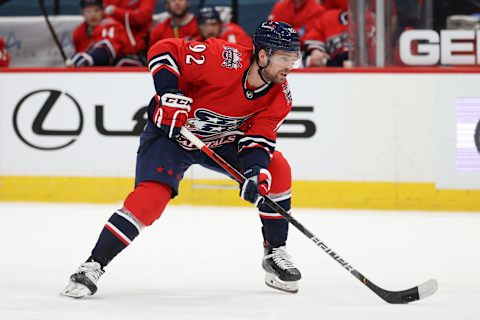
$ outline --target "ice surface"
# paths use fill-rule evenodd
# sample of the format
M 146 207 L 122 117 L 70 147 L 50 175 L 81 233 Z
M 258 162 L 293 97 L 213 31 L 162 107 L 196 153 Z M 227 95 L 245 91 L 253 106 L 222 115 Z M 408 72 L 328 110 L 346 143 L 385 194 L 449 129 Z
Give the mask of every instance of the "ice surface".
M 116 319 L 234 319 L 337 320 L 342 319 L 397 320 L 473 320 L 480 319 L 480 213 L 451 213 L 333 210 L 294 210 L 295 217 L 354 267 L 378 285 L 389 290 L 407 289 L 435 277 L 439 284 L 438 292 L 427 299 L 406 305 L 388 305 L 295 229 L 291 227 L 288 248 L 303 275 L 299 293 L 295 295 L 272 290 L 263 283 L 264 274 L 261 268 L 262 251 L 259 219 L 254 209 L 180 206 L 169 207 L 159 221 L 145 231 L 110 264 L 100 282 L 97 294 L 87 299 L 75 300 L 60 296 L 59 292 L 67 283 L 68 277 L 89 254 L 104 223 L 119 205 L 40 204 L 34 203 L 0 203 L 0 234 L 2 238 L 0 264 L 0 319 L 10 320 L 19 319 Z

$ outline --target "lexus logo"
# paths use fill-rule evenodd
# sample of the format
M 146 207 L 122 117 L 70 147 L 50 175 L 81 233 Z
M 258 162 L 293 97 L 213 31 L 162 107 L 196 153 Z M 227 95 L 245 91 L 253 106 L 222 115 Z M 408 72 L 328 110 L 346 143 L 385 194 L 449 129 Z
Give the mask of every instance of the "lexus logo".
M 475 144 L 480 155 L 480 120 L 479 120 L 476 126 L 474 137 Z
M 13 116 L 13 124 L 15 132 L 22 141 L 33 148 L 43 150 L 57 150 L 68 146 L 75 142 L 82 130 L 83 126 L 83 115 L 80 107 L 77 101 L 69 94 L 58 90 L 50 89 L 44 89 L 29 93 L 20 100 L 15 108 Z

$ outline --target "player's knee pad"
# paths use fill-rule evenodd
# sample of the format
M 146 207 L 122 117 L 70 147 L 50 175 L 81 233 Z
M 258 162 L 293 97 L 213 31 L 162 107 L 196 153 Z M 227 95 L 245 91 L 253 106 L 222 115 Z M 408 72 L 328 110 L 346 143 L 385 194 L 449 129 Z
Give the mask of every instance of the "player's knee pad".
M 140 222 L 146 226 L 150 225 L 161 216 L 168 202 L 171 198 L 172 190 L 168 185 L 156 182 L 140 182 L 135 188 L 127 197 L 124 203 L 124 207 L 136 217 Z
M 288 162 L 281 152 L 277 151 L 274 151 L 273 156 L 268 169 L 272 176 L 272 184 L 270 190 L 271 195 L 276 194 L 283 193 L 290 190 L 292 177 L 291 176 L 291 170 L 290 166 Z
M 289 212 L 291 208 L 291 168 L 287 161 L 279 151 L 275 151 L 272 159 L 268 168 L 272 176 L 272 185 L 268 196 L 285 210 Z M 277 213 L 266 204 L 262 204 L 259 208 L 259 214 L 264 222 L 264 219 L 276 220 L 284 218 L 279 214 Z

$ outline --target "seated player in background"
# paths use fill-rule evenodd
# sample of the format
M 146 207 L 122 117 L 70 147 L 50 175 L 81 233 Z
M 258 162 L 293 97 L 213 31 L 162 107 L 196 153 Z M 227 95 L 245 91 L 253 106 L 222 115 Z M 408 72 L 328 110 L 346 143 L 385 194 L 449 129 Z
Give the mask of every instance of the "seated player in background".
M 102 0 L 80 0 L 80 6 L 85 20 L 73 31 L 73 42 L 76 52 L 72 60 L 73 65 L 77 67 L 98 66 L 139 66 L 143 65 L 135 54 L 135 48 L 131 45 L 124 28 L 122 24 L 111 18 L 105 18 Z
M 313 23 L 325 12 L 325 8 L 319 4 L 317 0 L 279 0 L 274 6 L 267 20 L 269 20 L 286 22 L 294 27 L 299 35 L 303 45 L 303 38 L 309 30 Z
M 286 77 L 301 57 L 299 38 L 294 28 L 283 22 L 268 21 L 261 24 L 255 32 L 252 45 L 248 48 L 219 39 L 209 39 L 204 42 L 188 41 L 181 39 L 168 39 L 159 41 L 149 50 L 148 59 L 156 93 L 148 106 L 148 122 L 141 136 L 137 156 L 135 189 L 125 198 L 124 205 L 111 216 L 102 230 L 96 244 L 87 260 L 71 276 L 69 285 L 62 291 L 63 295 L 78 298 L 94 294 L 97 290 L 97 281 L 104 273 L 105 267 L 138 236 L 142 229 L 150 225 L 160 217 L 169 201 L 179 193 L 179 185 L 187 169 L 194 164 L 225 174 L 224 170 L 179 134 L 181 128 L 185 125 L 222 157 L 240 170 L 247 179 L 240 187 L 240 196 L 258 207 L 262 228 L 264 254 L 262 265 L 266 273 L 265 282 L 269 287 L 296 294 L 301 275 L 286 251 L 286 244 L 288 233 L 288 222 L 264 203 L 263 195 L 268 195 L 287 212 L 291 209 L 291 167 L 280 151 L 275 150 L 277 131 L 292 108 L 292 98 Z M 234 274 L 236 267 L 233 261 L 230 268 Z M 194 265 L 195 270 L 202 267 Z
M 197 17 L 198 30 L 199 36 L 195 39 L 199 41 L 204 41 L 210 38 L 215 38 L 222 39 L 231 43 L 236 43 L 243 46 L 248 47 L 252 46 L 252 41 L 249 35 L 238 25 L 232 22 L 226 23 L 222 23 L 219 12 L 213 7 L 206 7 L 199 10 Z
M 183 38 L 187 40 L 193 40 L 197 35 L 197 23 L 195 15 L 189 11 L 190 5 L 188 0 L 165 0 L 165 7 L 170 16 L 170 17 L 155 26 L 150 34 L 150 47 L 160 40 L 170 38 Z
M 153 14 L 156 6 L 157 0 L 104 0 L 105 9 L 105 13 L 124 25 L 129 40 L 136 53 L 140 59 L 145 60 L 148 47 L 149 32 L 151 28 L 153 18 Z
M 10 62 L 10 57 L 5 46 L 5 43 L 3 37 L 0 36 L 0 67 L 8 67 Z
M 342 67 L 344 63 L 348 58 L 348 0 L 329 0 L 328 7 L 330 8 L 317 19 L 315 23 L 304 37 L 304 49 L 306 57 L 305 64 L 308 67 L 333 66 Z

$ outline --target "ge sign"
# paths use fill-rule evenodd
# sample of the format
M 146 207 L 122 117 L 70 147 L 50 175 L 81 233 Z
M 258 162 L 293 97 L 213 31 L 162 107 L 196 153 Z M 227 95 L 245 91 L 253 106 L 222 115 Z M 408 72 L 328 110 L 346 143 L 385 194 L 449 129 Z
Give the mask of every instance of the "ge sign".
M 409 30 L 403 32 L 400 37 L 400 58 L 403 63 L 409 65 L 421 65 L 425 66 L 438 64 L 445 65 L 471 65 L 480 64 L 480 35 L 480 31 L 468 30 L 442 30 L 439 35 L 435 30 Z

